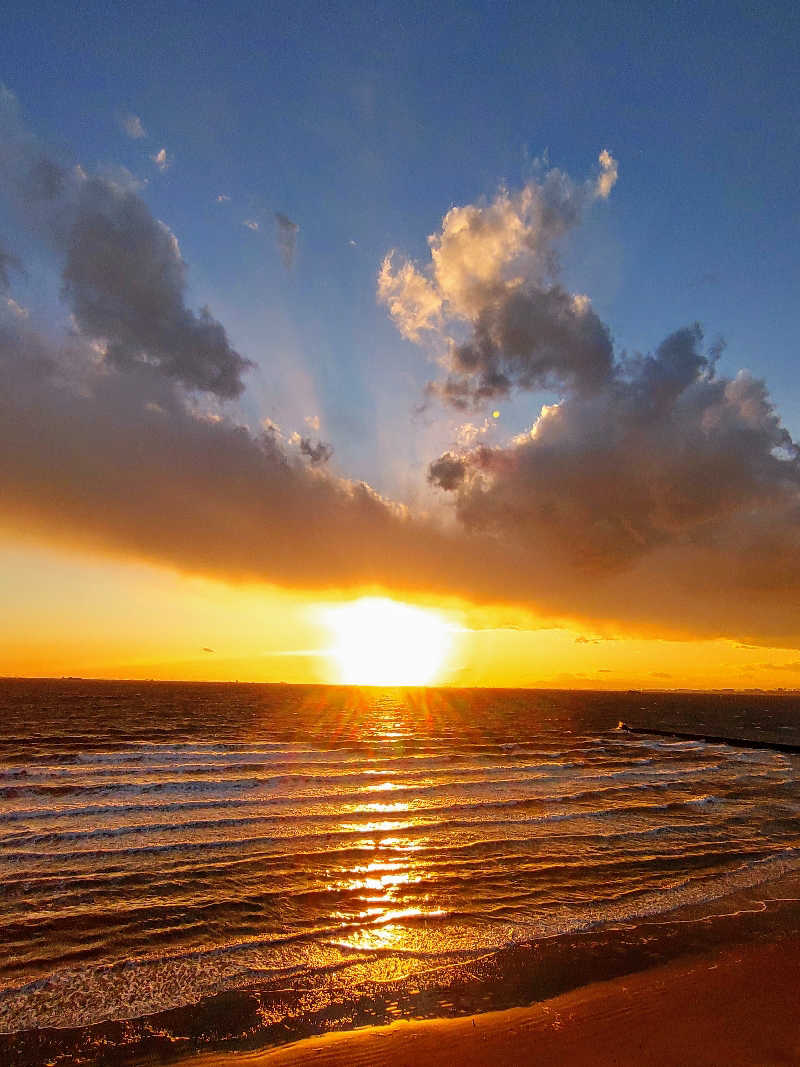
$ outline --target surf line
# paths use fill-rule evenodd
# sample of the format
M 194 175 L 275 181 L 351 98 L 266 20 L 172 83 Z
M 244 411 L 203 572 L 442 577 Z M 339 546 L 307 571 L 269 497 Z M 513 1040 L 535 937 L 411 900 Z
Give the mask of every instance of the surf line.
M 723 744 L 734 747 L 771 750 L 799 754 L 800 750 L 800 744 L 795 744 L 757 739 L 741 738 L 734 738 L 723 736 L 660 729 L 633 725 L 620 720 L 617 727 L 618 731 L 639 735 L 649 735 L 674 739 L 695 741 L 718 744 Z

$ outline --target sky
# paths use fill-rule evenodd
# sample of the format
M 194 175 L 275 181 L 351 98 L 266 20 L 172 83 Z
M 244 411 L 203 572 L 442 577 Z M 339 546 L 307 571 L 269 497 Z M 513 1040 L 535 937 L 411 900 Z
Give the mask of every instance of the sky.
M 335 682 L 342 666 L 331 651 L 331 610 L 367 595 L 418 606 L 444 620 L 452 637 L 436 679 L 445 683 L 603 687 L 800 687 L 800 385 L 795 371 L 800 239 L 797 8 L 790 3 L 618 4 L 288 4 L 8 4 L 0 43 L 0 673 Z

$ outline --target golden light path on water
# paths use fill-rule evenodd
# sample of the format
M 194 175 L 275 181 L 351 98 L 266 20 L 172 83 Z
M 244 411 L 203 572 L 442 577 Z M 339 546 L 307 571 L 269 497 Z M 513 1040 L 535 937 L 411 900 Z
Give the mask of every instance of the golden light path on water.
M 454 642 L 455 628 L 438 613 L 384 598 L 370 597 L 339 606 L 326 608 L 321 611 L 322 621 L 332 633 L 334 643 L 330 653 L 338 668 L 340 682 L 345 684 L 393 686 L 398 685 L 424 685 L 436 682 Z
M 399 906 L 398 897 L 407 886 L 424 883 L 427 877 L 424 867 L 414 860 L 414 854 L 423 848 L 423 843 L 403 837 L 403 831 L 430 821 L 412 816 L 410 803 L 402 801 L 393 802 L 387 797 L 386 801 L 377 800 L 358 804 L 349 814 L 353 816 L 375 815 L 374 822 L 343 821 L 338 828 L 344 832 L 359 831 L 366 835 L 362 843 L 365 853 L 363 861 L 355 864 L 328 883 L 327 889 L 352 894 L 362 907 L 358 912 L 337 912 L 333 917 L 347 927 L 357 922 L 360 927 L 335 940 L 344 949 L 365 952 L 393 949 L 413 949 L 416 940 L 414 924 L 426 918 L 439 918 L 447 913 L 432 901 L 423 897 L 423 906 Z M 384 727 L 376 729 L 371 739 L 379 750 L 382 743 L 393 747 L 407 735 L 396 728 L 399 724 L 390 716 Z M 384 795 L 404 788 L 401 784 L 386 780 L 367 787 L 367 792 Z M 377 857 L 391 850 L 392 860 Z M 387 979 L 398 978 L 397 972 L 385 974 Z

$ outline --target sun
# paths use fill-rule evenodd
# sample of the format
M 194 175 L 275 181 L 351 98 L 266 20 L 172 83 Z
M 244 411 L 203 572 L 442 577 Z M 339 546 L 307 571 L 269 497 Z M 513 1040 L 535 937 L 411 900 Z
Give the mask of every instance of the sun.
M 324 609 L 323 619 L 332 632 L 335 642 L 329 653 L 337 664 L 341 683 L 361 685 L 424 685 L 433 682 L 442 668 L 452 643 L 453 627 L 436 613 L 384 598 L 363 598 L 345 605 Z

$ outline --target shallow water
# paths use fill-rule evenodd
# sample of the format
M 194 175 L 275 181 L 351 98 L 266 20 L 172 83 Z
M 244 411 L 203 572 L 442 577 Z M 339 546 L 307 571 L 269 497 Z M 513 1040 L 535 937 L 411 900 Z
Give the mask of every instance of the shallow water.
M 270 1026 L 319 1010 L 319 1006 L 401 983 L 415 988 L 435 975 L 497 954 L 706 902 L 800 869 L 800 759 L 787 753 L 623 734 L 614 729 L 619 718 L 720 734 L 800 741 L 796 704 L 789 698 L 494 691 L 390 690 L 279 686 L 64 682 L 0 682 L 0 1031 L 84 1026 L 175 1009 L 246 987 L 277 991 L 261 1020 Z

